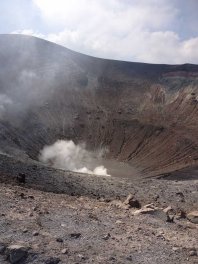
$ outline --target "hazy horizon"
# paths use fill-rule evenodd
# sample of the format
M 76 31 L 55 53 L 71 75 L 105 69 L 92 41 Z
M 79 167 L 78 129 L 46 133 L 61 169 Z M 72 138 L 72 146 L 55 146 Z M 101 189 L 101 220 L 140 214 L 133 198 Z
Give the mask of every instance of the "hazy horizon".
M 21 0 L 8 0 L 0 2 L 1 13 L 0 22 L 0 33 L 15 33 L 36 36 L 64 46 L 70 49 L 89 55 L 110 59 L 155 63 L 176 64 L 191 63 L 198 64 L 198 22 L 197 18 L 198 2 L 195 0 L 183 1 L 185 0 L 138 0 L 110 0 L 106 1 L 102 0 L 74 0 L 71 2 L 67 0 L 53 0 L 49 1 L 45 0 L 33 0 L 29 1 Z

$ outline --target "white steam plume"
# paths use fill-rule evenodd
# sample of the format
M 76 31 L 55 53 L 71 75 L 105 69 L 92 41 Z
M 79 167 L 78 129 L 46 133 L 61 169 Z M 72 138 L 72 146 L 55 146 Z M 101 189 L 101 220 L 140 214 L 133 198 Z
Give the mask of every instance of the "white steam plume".
M 107 176 L 111 176 L 107 173 L 107 169 L 103 166 L 97 166 L 94 168 L 92 168 L 95 161 L 99 158 L 100 158 L 102 150 L 100 153 L 94 153 L 89 151 L 85 149 L 85 144 L 80 144 L 76 145 L 72 140 L 66 141 L 68 140 L 57 140 L 54 144 L 49 146 L 45 146 L 40 152 L 39 160 L 42 162 L 46 163 L 56 168 L 59 168 L 72 171 L 91 174 Z

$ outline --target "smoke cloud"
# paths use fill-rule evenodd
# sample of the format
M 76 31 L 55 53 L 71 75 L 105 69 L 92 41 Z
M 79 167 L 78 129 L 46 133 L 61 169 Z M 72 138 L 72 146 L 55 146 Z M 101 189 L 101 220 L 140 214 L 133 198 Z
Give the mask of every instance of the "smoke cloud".
M 54 167 L 66 170 L 70 170 L 76 172 L 92 174 L 98 175 L 111 176 L 107 173 L 107 169 L 102 165 L 94 167 L 94 165 L 100 161 L 103 154 L 104 154 L 105 150 L 101 150 L 99 151 L 93 152 L 86 150 L 85 144 L 80 144 L 76 145 L 72 140 L 66 141 L 68 140 L 58 140 L 53 144 L 49 146 L 45 146 L 40 152 L 39 159 L 42 162 Z
M 6 109 L 10 104 L 11 106 L 13 102 L 12 101 L 6 94 L 0 94 L 0 118 L 1 118 L 6 110 Z

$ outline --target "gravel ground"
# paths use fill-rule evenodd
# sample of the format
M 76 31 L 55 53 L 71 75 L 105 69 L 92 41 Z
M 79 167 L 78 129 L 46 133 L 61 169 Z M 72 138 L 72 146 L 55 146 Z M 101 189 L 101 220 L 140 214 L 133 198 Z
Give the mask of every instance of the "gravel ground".
M 69 263 L 124 263 L 161 263 L 179 263 L 198 263 L 197 250 L 198 225 L 187 220 L 186 214 L 197 209 L 197 192 L 198 182 L 196 176 L 188 180 L 182 177 L 182 181 L 170 176 L 157 178 L 137 179 L 121 179 L 110 177 L 105 178 L 78 174 L 48 168 L 32 162 L 25 163 L 4 156 L 1 160 L 0 184 L 0 263 L 26 263 L 40 264 Z M 26 254 L 24 260 L 13 262 L 9 260 L 11 253 L 1 250 L 1 246 L 8 248 L 12 246 L 23 246 Z M 172 206 L 175 215 L 173 222 L 167 222 L 167 214 L 163 210 L 168 206 Z M 138 206 L 130 203 L 126 198 L 130 193 L 133 201 L 139 202 Z M 23 182 L 23 175 L 25 175 L 25 182 Z

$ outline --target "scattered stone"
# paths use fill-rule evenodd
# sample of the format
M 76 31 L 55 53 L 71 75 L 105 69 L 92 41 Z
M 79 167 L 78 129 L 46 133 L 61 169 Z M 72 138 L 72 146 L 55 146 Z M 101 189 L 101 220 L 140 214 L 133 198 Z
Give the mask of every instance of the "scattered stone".
M 45 261 L 45 264 L 58 264 L 60 261 L 60 259 L 55 257 L 51 257 Z
M 29 230 L 25 228 L 24 230 L 23 228 L 23 233 L 27 233 L 28 231 Z
M 105 197 L 104 202 L 109 203 L 111 202 L 111 199 L 107 198 L 106 199 Z
M 116 223 L 117 224 L 121 224 L 124 223 L 120 220 L 117 220 Z
M 131 208 L 139 208 L 137 209 L 141 208 L 141 205 L 139 201 L 135 199 L 134 198 L 132 194 L 130 194 L 130 196 L 129 194 L 127 198 L 124 202 L 124 204 L 129 206 Z
M 174 247 L 171 249 L 175 252 L 178 252 L 179 250 L 179 248 L 178 247 Z
M 20 195 L 18 195 L 22 198 L 20 199 L 25 199 L 25 194 L 24 193 L 20 193 Z
M 17 177 L 17 181 L 20 183 L 25 183 L 26 181 L 26 177 L 24 173 L 19 173 L 19 175 Z
M 125 258 L 129 261 L 132 261 L 133 260 L 132 257 L 133 256 L 129 256 Z
M 109 232 L 108 234 L 103 237 L 104 240 L 108 240 L 111 236 Z
M 191 249 L 193 250 L 190 250 L 189 255 L 190 256 L 197 256 L 197 251 L 195 249 Z
M 162 211 L 167 214 L 167 213 L 173 209 L 171 208 L 173 207 L 169 206 L 167 207 Z
M 68 254 L 68 250 L 69 249 L 65 248 L 63 249 L 62 249 L 61 253 L 64 254 Z
M 116 258 L 112 256 L 109 258 L 109 260 L 114 262 L 115 260 L 116 262 Z
M 175 222 L 174 221 L 174 216 L 167 215 L 167 217 L 166 222 L 171 223 Z
M 3 254 L 6 248 L 4 244 L 2 243 L 0 243 L 0 254 Z
M 185 202 L 184 194 L 181 192 L 177 192 L 176 194 L 178 197 L 180 202 Z
M 28 216 L 31 217 L 33 216 L 33 213 L 31 212 L 29 212 Z
M 33 207 L 33 211 L 37 211 L 39 208 L 40 207 L 37 206 Z
M 176 214 L 175 210 L 170 206 L 168 206 L 168 207 L 163 210 L 163 211 L 166 215 L 167 217 L 166 222 L 171 223 L 175 222 L 174 221 L 174 218 Z
M 57 238 L 56 241 L 60 243 L 63 243 L 63 239 L 61 238 Z
M 198 211 L 194 211 L 188 214 L 187 215 L 187 219 L 191 222 L 195 224 L 198 224 Z
M 28 198 L 33 199 L 34 199 L 34 196 L 32 195 L 28 195 Z
M 14 264 L 17 263 L 21 263 L 21 261 L 25 259 L 27 257 L 28 253 L 28 249 L 23 246 L 19 245 L 13 245 L 9 246 L 6 250 L 6 255 L 7 255 L 10 262 L 10 263 Z
M 86 257 L 81 254 L 78 254 L 78 258 L 81 260 L 86 260 Z
M 127 209 L 129 209 L 129 205 L 127 205 L 122 202 L 118 200 L 114 200 L 111 202 L 111 206 L 118 208 L 125 209 L 129 210 Z
M 34 231 L 33 234 L 33 236 L 38 236 L 39 234 L 39 232 L 38 231 Z
M 91 213 L 88 215 L 89 217 L 90 218 L 97 221 L 99 220 L 96 214 Z
M 150 214 L 154 212 L 154 209 L 148 208 L 143 208 L 139 210 L 137 210 L 133 213 L 134 215 L 145 214 Z
M 137 210 L 133 213 L 134 215 L 145 214 L 150 214 L 154 212 L 160 208 L 156 207 L 152 204 L 148 204 L 144 206 L 140 209 L 138 210 Z
M 156 201 L 159 199 L 159 195 L 155 195 L 154 198 L 155 202 Z
M 70 234 L 71 238 L 75 238 L 76 239 L 80 237 L 81 237 L 81 233 L 74 233 Z
M 186 214 L 183 210 L 179 210 L 176 215 L 175 217 L 178 221 L 180 219 L 185 219 L 186 218 Z

